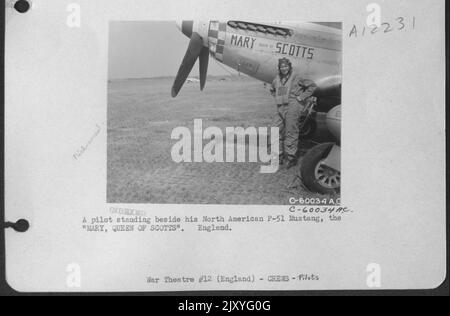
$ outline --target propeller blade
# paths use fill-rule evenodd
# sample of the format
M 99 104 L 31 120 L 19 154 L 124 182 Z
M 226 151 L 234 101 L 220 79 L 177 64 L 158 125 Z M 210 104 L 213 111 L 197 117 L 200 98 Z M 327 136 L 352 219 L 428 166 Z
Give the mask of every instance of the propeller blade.
M 201 38 L 197 33 L 193 33 L 187 50 L 172 87 L 172 97 L 176 97 L 186 80 L 192 69 L 202 50 L 203 46 L 203 42 Z
M 208 66 L 209 58 L 209 48 L 207 47 L 203 47 L 199 58 L 200 63 L 199 64 L 200 84 L 200 88 L 202 91 L 204 87 L 206 82 Z

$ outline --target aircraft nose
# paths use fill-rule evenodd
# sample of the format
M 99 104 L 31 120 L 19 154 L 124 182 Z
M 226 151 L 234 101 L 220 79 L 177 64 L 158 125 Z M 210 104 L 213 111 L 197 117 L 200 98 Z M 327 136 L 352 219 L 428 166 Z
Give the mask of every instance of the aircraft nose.
M 187 20 L 183 20 L 185 21 L 177 21 L 177 26 L 183 34 L 189 38 L 191 38 L 193 31 L 193 21 Z

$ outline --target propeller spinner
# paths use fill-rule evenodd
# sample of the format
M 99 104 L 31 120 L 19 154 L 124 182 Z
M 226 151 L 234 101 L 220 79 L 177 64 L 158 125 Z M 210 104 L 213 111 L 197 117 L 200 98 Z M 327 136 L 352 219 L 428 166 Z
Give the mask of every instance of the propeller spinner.
M 207 73 L 209 58 L 209 51 L 207 34 L 208 32 L 208 23 L 203 22 L 185 21 L 181 21 L 176 24 L 183 34 L 190 38 L 190 41 L 186 52 L 172 87 L 172 97 L 176 97 L 184 84 L 192 69 L 198 58 L 199 60 L 200 88 L 202 91 L 206 82 Z

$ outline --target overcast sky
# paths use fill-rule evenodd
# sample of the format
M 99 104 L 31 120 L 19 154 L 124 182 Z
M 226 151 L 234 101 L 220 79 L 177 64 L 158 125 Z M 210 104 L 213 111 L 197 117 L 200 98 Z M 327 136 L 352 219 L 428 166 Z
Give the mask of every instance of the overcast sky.
M 110 27 L 109 50 L 109 79 L 130 78 L 146 78 L 162 76 L 175 76 L 183 58 L 189 43 L 189 39 L 178 29 L 174 21 L 166 22 L 161 22 L 154 21 L 150 22 L 111 22 Z M 208 74 L 213 75 L 230 75 L 224 68 L 233 73 L 233 70 L 223 65 L 219 66 L 216 61 L 210 58 Z M 198 76 L 198 61 L 191 74 L 191 76 Z

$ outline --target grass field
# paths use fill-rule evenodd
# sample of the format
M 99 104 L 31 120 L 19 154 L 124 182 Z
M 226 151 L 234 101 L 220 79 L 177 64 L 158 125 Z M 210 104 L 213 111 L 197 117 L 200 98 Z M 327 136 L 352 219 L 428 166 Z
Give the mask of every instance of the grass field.
M 282 168 L 275 174 L 263 174 L 259 173 L 261 163 L 174 163 L 171 158 L 171 148 L 176 141 L 170 139 L 172 130 L 179 126 L 185 126 L 192 130 L 194 119 L 203 119 L 203 129 L 209 126 L 226 127 L 270 127 L 275 110 L 272 98 L 261 82 L 242 77 L 223 81 L 215 79 L 209 80 L 204 91 L 199 92 L 199 83 L 186 83 L 178 97 L 173 99 L 170 95 L 172 79 L 139 79 L 110 81 L 108 88 L 108 162 L 107 203 L 146 203 L 163 204 L 167 203 L 208 204 L 259 204 L 282 205 L 288 204 L 290 197 L 314 197 L 319 195 L 310 192 L 300 184 L 295 189 L 287 189 L 298 171 L 294 168 L 288 171 Z

